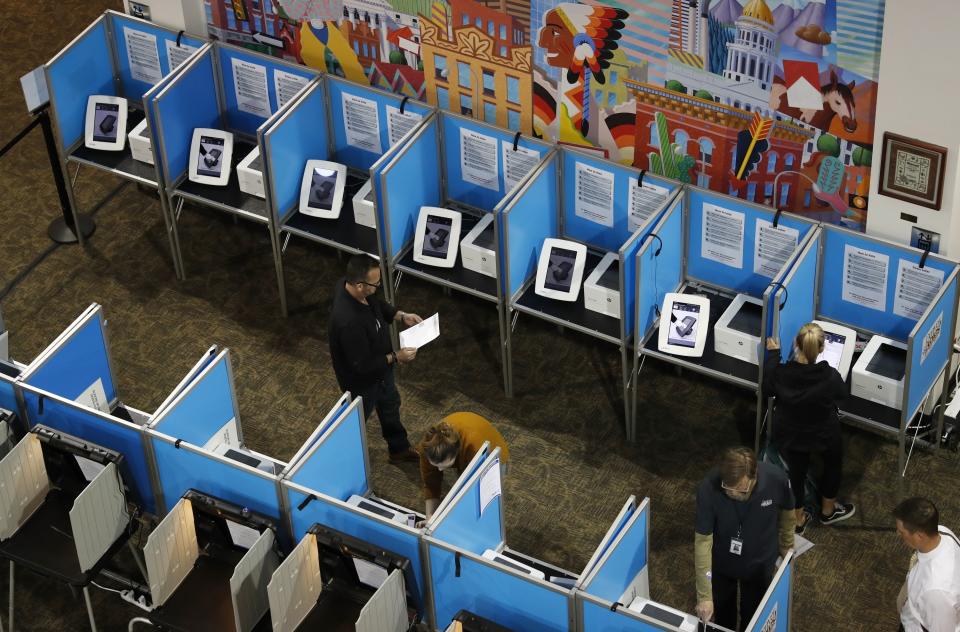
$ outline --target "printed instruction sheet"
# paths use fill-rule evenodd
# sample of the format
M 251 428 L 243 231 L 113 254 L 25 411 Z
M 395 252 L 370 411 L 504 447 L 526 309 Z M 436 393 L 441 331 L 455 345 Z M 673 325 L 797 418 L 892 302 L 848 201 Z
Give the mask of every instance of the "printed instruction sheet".
M 165 45 L 167 60 L 171 73 L 192 55 L 198 48 L 182 43 L 178 46 L 174 40 L 165 40 Z
M 159 82 L 163 76 L 160 63 L 157 39 L 155 35 L 127 27 L 123 27 L 126 49 L 129 60 L 131 74 L 134 79 L 151 84 Z
M 638 178 L 628 178 L 628 197 L 629 201 L 628 222 L 629 231 L 633 233 L 649 219 L 661 206 L 670 193 L 668 188 L 645 181 L 642 186 L 638 186 Z
M 503 177 L 504 185 L 504 191 L 509 192 L 527 176 L 540 162 L 541 155 L 538 150 L 523 147 L 518 145 L 515 151 L 512 142 L 501 141 L 501 150 L 504 167 Z
M 780 225 L 774 227 L 770 221 L 760 219 L 756 220 L 755 236 L 755 246 L 753 272 L 773 279 L 786 264 L 797 246 L 800 232 L 796 229 Z
M 400 348 L 413 348 L 418 349 L 439 337 L 439 316 L 437 313 L 419 323 L 399 333 Z
M 889 261 L 889 256 L 846 244 L 844 253 L 842 299 L 862 306 L 883 311 L 886 307 L 886 298 Z
M 926 266 L 922 269 L 917 264 L 900 259 L 898 269 L 893 309 L 894 315 L 919 320 L 933 300 L 943 283 L 944 277 L 944 271 Z
M 382 153 L 380 125 L 379 114 L 376 101 L 355 95 L 342 92 L 341 99 L 343 117 L 347 144 L 368 151 L 376 153 Z
M 267 75 L 267 70 L 265 66 L 244 61 L 237 58 L 231 58 L 235 96 L 240 111 L 266 118 L 270 116 L 271 112 L 268 94 Z
M 479 486 L 480 515 L 482 516 L 492 501 L 497 497 L 501 495 L 501 474 L 500 459 L 496 458 L 487 468 L 480 477 Z
M 580 162 L 575 162 L 575 215 L 588 220 L 612 228 L 614 221 L 614 173 Z
M 723 208 L 706 202 L 703 206 L 703 213 L 701 235 L 701 254 L 704 259 L 715 261 L 731 267 L 742 269 L 743 263 L 745 217 L 744 213 Z
M 410 130 L 417 126 L 422 119 L 422 115 L 414 112 L 405 111 L 401 113 L 398 107 L 388 105 L 386 107 L 388 134 L 389 143 L 391 147 L 401 140 Z
M 279 109 L 296 96 L 309 82 L 308 78 L 295 74 L 277 69 L 274 69 L 274 82 L 275 92 Z
M 464 181 L 499 192 L 499 160 L 497 150 L 497 139 L 465 128 L 460 128 L 460 157 L 461 175 Z

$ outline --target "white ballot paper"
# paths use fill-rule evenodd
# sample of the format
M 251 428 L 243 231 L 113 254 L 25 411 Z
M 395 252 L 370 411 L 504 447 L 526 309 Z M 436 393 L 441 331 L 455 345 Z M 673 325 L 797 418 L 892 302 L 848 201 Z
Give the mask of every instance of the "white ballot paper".
M 497 497 L 501 495 L 501 473 L 500 460 L 498 458 L 490 464 L 480 477 L 479 488 L 480 516 L 482 516 L 490 503 Z
M 400 332 L 399 336 L 401 348 L 413 348 L 417 349 L 436 339 L 439 335 L 439 314 L 435 313 L 434 315 L 424 320 L 420 323 Z

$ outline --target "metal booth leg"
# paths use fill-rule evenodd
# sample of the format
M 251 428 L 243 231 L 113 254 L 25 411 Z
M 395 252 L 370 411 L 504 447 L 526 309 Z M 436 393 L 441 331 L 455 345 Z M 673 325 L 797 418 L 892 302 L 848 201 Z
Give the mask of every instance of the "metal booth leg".
M 11 632 L 14 630 L 14 584 L 15 566 L 12 560 L 9 563 L 9 598 L 8 625 Z
M 92 606 L 89 593 L 89 587 L 84 585 L 83 589 L 83 593 L 90 624 L 92 632 L 97 632 L 97 629 L 92 609 Z

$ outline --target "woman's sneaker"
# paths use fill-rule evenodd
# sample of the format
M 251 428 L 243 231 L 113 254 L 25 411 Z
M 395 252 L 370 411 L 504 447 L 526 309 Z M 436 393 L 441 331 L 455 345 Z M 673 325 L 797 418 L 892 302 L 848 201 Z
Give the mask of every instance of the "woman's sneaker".
M 854 515 L 856 511 L 856 506 L 852 503 L 843 503 L 837 502 L 833 511 L 829 516 L 821 514 L 819 517 L 820 523 L 824 525 L 828 525 L 843 521 Z
M 795 529 L 795 535 L 802 535 L 809 524 L 813 518 L 812 514 L 804 510 L 802 519 L 796 524 Z

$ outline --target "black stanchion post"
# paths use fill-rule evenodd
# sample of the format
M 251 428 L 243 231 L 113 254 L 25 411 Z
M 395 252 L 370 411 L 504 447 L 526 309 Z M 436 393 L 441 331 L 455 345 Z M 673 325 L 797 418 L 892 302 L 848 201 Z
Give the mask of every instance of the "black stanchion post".
M 56 186 L 61 208 L 61 217 L 55 218 L 48 227 L 48 235 L 55 243 L 66 244 L 79 242 L 70 200 L 67 190 L 63 171 L 57 153 L 56 141 L 53 132 L 47 107 L 43 107 L 36 115 L 40 122 L 49 159 Z M 85 238 L 89 237 L 95 231 L 95 224 L 92 219 L 77 213 L 80 234 Z

